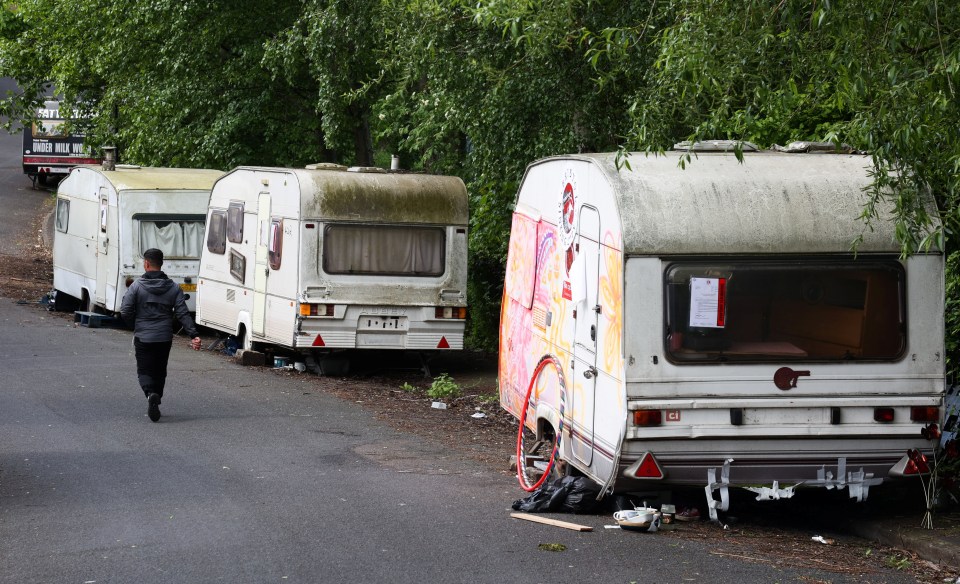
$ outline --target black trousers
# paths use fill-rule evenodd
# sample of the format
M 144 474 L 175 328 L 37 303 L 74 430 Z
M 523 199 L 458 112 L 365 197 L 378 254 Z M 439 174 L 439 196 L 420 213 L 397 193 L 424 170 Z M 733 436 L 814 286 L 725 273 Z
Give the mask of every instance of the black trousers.
M 165 383 L 169 355 L 172 345 L 172 341 L 148 343 L 142 342 L 135 336 L 134 341 L 135 353 L 137 364 L 137 371 L 139 383 L 145 395 L 156 393 L 162 397 Z

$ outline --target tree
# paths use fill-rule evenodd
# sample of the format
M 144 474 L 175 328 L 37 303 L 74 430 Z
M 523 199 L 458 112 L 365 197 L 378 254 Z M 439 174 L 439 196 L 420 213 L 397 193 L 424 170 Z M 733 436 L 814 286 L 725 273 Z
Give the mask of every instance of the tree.
M 5 11 L 19 26 L 4 29 L 2 53 L 25 92 L 19 103 L 35 99 L 38 85 L 49 80 L 69 103 L 94 109 L 93 126 L 87 130 L 90 142 L 98 145 L 117 144 L 125 161 L 164 166 L 206 166 L 226 168 L 239 164 L 298 164 L 315 161 L 322 142 L 310 95 L 295 86 L 274 80 L 262 64 L 265 36 L 289 25 L 299 14 L 300 2 L 289 0 L 267 4 L 245 0 L 218 5 L 216 11 L 198 0 L 121 0 L 105 4 L 89 0 L 26 0 Z M 24 120 L 31 116 L 30 110 L 7 108 Z
M 849 144 L 872 155 L 876 169 L 871 196 L 891 198 L 897 213 L 892 217 L 878 217 L 872 203 L 864 208 L 865 229 L 874 220 L 895 220 L 904 255 L 933 246 L 950 254 L 947 307 L 958 305 L 958 245 L 951 236 L 957 232 L 960 197 L 960 98 L 960 12 L 935 0 L 824 2 L 789 0 L 773 4 L 759 0 L 678 0 L 661 4 L 663 26 L 652 35 L 641 25 L 605 28 L 591 37 L 591 41 L 617 39 L 613 49 L 599 50 L 594 58 L 614 71 L 632 70 L 645 42 L 658 52 L 643 90 L 632 98 L 632 125 L 624 149 L 661 149 L 679 138 L 725 138 L 752 141 L 764 146 L 796 140 L 828 140 Z M 948 373 L 955 378 L 960 357 L 957 352 L 960 322 L 948 315 Z M 942 223 L 936 223 L 917 195 L 928 188 L 936 198 Z

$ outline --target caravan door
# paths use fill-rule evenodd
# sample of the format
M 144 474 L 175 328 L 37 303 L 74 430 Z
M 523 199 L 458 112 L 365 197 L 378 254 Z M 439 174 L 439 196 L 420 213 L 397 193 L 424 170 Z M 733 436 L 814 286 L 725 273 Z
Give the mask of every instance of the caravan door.
M 269 193 L 260 193 L 258 200 L 258 231 L 255 258 L 253 304 L 253 310 L 251 327 L 254 335 L 261 337 L 265 334 L 266 297 L 267 280 L 269 273 L 268 246 L 270 241 L 270 218 L 271 198 Z
M 573 356 L 574 362 L 571 402 L 571 449 L 574 456 L 586 465 L 591 464 L 593 455 L 595 396 L 597 374 L 596 361 L 599 313 L 602 309 L 599 305 L 598 285 L 599 281 L 600 217 L 598 209 L 584 205 L 580 210 L 576 244 L 575 266 L 571 271 L 571 279 L 578 278 L 579 284 L 572 282 L 572 286 L 583 285 L 582 300 L 575 305 L 576 314 Z
M 108 268 L 108 263 L 112 258 L 108 255 L 109 243 L 109 190 L 105 187 L 99 187 L 99 227 L 97 233 L 97 272 L 93 299 L 96 304 L 105 305 L 106 301 L 106 287 Z M 92 306 L 81 307 L 85 310 L 92 310 Z

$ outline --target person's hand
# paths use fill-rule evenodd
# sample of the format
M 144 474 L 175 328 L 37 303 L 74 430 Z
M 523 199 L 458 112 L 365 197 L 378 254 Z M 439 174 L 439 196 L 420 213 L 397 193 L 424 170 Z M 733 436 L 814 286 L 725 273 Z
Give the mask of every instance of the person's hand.
M 199 337 L 194 337 L 191 341 L 191 347 L 195 350 L 199 351 L 201 348 L 201 338 Z

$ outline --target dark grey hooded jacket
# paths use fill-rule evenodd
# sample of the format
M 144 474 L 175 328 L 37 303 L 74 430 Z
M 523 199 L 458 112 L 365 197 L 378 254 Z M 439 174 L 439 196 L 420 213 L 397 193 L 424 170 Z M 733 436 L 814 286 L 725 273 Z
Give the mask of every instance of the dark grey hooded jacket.
M 134 282 L 126 292 L 121 304 L 120 313 L 127 326 L 134 328 L 134 336 L 142 342 L 163 342 L 173 340 L 173 315 L 177 318 L 190 338 L 198 337 L 198 332 L 189 313 L 182 290 L 161 271 L 149 271 Z

